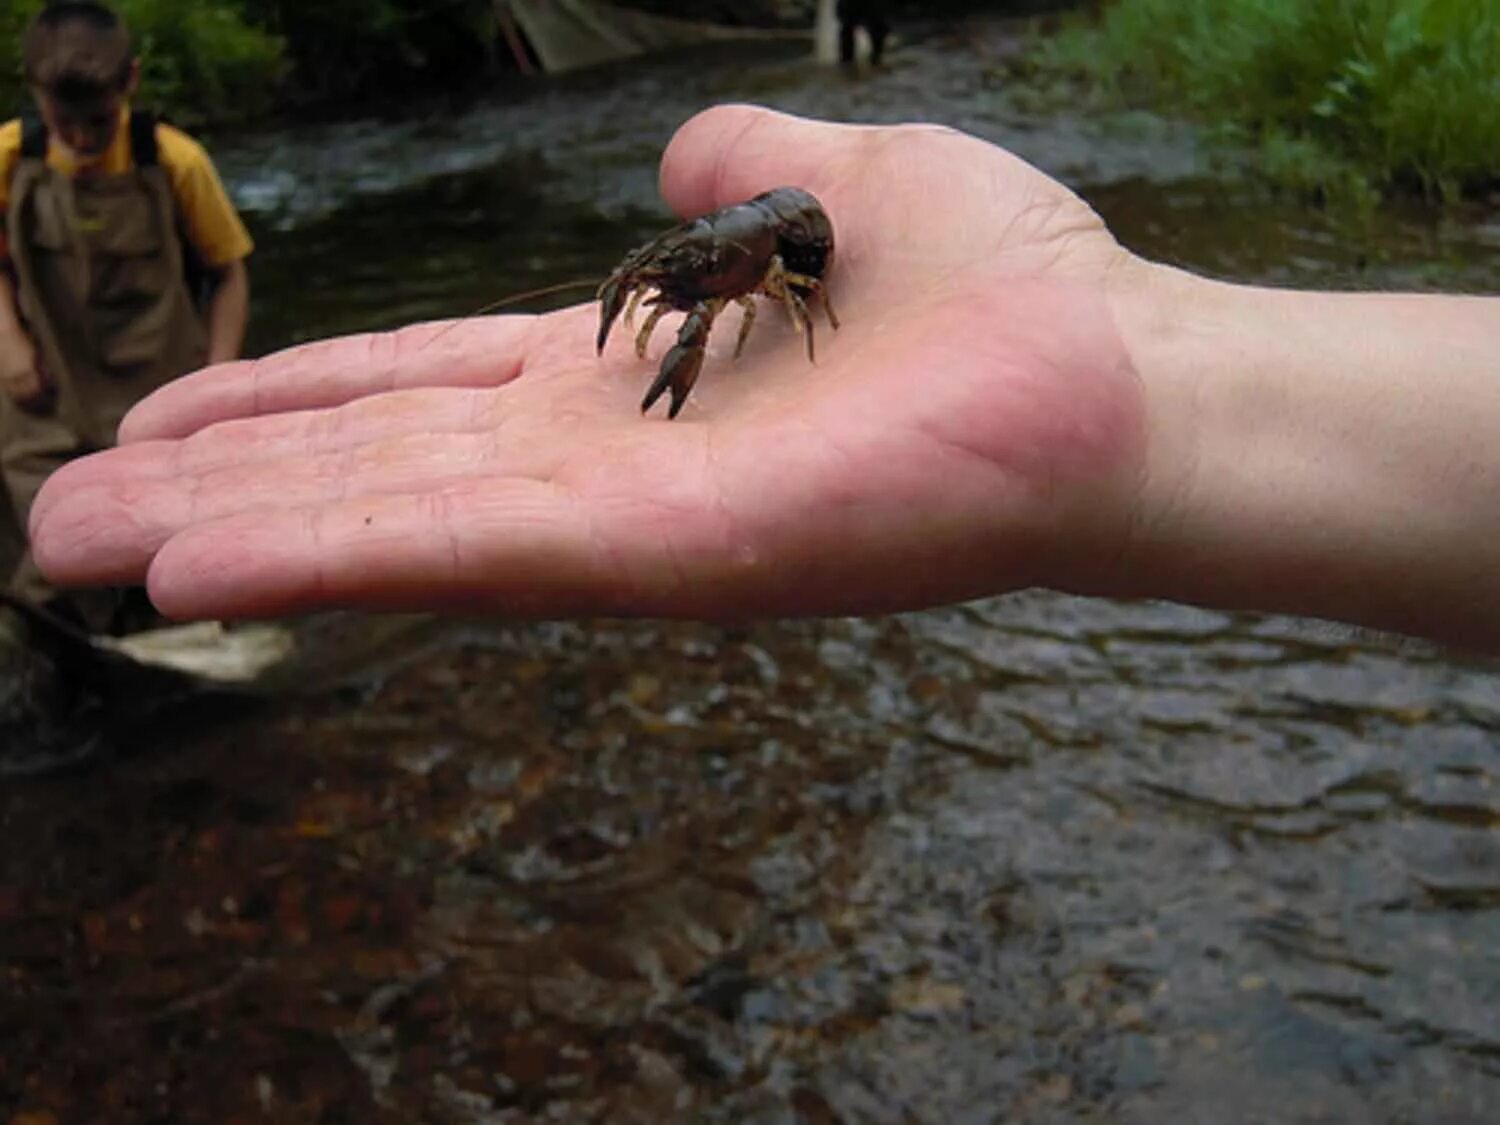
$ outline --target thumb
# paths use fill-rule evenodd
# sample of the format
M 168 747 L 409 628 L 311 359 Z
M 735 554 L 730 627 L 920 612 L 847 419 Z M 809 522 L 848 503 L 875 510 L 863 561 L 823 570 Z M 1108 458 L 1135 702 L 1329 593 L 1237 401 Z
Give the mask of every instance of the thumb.
M 848 175 L 860 157 L 872 128 L 818 122 L 749 105 L 724 105 L 700 112 L 680 127 L 666 149 L 661 163 L 660 188 L 664 200 L 679 215 L 696 216 L 745 199 L 780 185 L 802 187 L 820 198 Z

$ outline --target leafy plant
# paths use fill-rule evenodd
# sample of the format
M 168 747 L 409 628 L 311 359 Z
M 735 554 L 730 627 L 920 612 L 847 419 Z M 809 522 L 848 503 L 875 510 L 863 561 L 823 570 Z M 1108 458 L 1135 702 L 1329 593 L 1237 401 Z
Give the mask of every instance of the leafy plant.
M 186 123 L 248 117 L 263 111 L 272 103 L 283 64 L 283 41 L 248 23 L 231 0 L 120 0 L 120 11 L 132 30 L 143 70 L 142 97 Z
M 282 40 L 247 22 L 234 0 L 120 0 L 116 8 L 130 27 L 143 70 L 142 101 L 187 122 L 244 117 L 264 109 L 272 100 L 282 68 Z M 0 68 L 0 100 L 18 112 L 26 95 L 20 76 L 20 39 L 25 28 L 44 0 L 9 0 L 0 14 L 0 50 L 6 62 Z
M 1231 123 L 1264 148 L 1272 175 L 1339 194 L 1361 179 L 1368 190 L 1412 190 L 1447 199 L 1500 181 L 1500 0 L 1115 0 L 1095 24 L 1073 28 L 1042 48 L 1041 67 L 1073 75 L 1121 100 L 1184 109 L 1202 120 Z
M 366 104 L 431 90 L 453 90 L 485 83 L 497 65 L 495 15 L 491 0 L 110 0 L 131 28 L 143 68 L 142 100 L 186 123 L 247 118 L 277 106 Z M 25 92 L 19 80 L 19 47 L 23 29 L 45 0 L 0 0 L 0 119 L 24 105 Z
M 20 40 L 24 29 L 43 4 L 43 0 L 12 0 L 0 8 L 0 90 L 0 105 L 20 108 L 26 95 L 21 76 Z M 7 115 L 1 110 L 0 119 Z
M 493 0 L 319 0 L 241 0 L 241 6 L 251 20 L 285 38 L 290 72 L 289 100 L 326 104 L 353 100 L 390 99 L 422 89 L 453 89 L 484 80 L 494 63 L 492 52 L 496 35 Z

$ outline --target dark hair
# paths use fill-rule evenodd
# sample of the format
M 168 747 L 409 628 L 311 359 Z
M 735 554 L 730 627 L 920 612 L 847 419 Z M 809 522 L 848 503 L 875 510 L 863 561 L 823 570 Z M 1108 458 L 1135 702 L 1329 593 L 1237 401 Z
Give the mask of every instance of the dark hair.
M 27 83 L 64 99 L 96 97 L 122 90 L 128 81 L 133 59 L 129 30 L 113 9 L 97 0 L 53 0 L 32 19 L 22 36 L 23 73 Z

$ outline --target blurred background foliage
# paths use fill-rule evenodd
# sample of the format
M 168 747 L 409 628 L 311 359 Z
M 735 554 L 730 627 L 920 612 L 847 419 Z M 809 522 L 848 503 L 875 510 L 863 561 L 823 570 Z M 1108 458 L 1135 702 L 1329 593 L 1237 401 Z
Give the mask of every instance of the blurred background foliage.
M 1258 146 L 1263 170 L 1279 183 L 1330 195 L 1379 195 L 1412 191 L 1446 200 L 1500 186 L 1500 0 L 1118 0 L 1103 7 L 1098 17 L 1076 21 L 1059 35 L 1038 39 L 1027 65 L 1080 80 L 1086 91 L 1105 100 L 1191 114 L 1233 144 Z
M 492 74 L 497 36 L 492 0 L 115 0 L 114 6 L 130 25 L 143 66 L 143 101 L 184 123 L 243 121 L 277 110 L 393 99 L 406 93 L 479 84 Z M 45 0 L 5 0 L 0 16 L 0 52 L 7 62 L 0 70 L 0 100 L 19 109 L 24 94 L 19 77 L 19 39 L 24 26 Z
M 1140 106 L 1196 118 L 1221 140 L 1257 152 L 1261 169 L 1273 180 L 1313 194 L 1375 198 L 1397 192 L 1452 199 L 1500 185 L 1500 0 L 1109 0 L 1081 5 L 1059 33 L 1038 34 L 1012 73 L 1053 86 L 1069 99 Z M 416 94 L 481 90 L 512 62 L 501 43 L 492 0 L 116 0 L 135 35 L 145 72 L 143 101 L 185 124 L 236 122 L 280 112 L 365 109 Z M 19 32 L 45 0 L 4 0 L 0 20 L 0 104 L 18 109 L 24 104 L 17 68 Z M 816 0 L 726 0 L 693 8 L 700 17 L 807 19 Z M 937 3 L 894 5 L 908 16 L 945 19 L 967 8 L 1023 12 L 1060 6 L 1055 3 L 945 0 Z M 627 0 L 633 6 L 684 13 L 680 0 Z
M 177 119 L 195 123 L 210 119 L 242 119 L 265 111 L 272 103 L 284 72 L 284 41 L 277 35 L 247 18 L 246 5 L 235 0 L 122 0 L 114 5 L 130 25 L 143 68 L 144 100 Z M 19 37 L 29 19 L 44 5 L 42 0 L 7 0 L 4 15 L 0 15 L 0 48 L 7 62 L 0 74 L 0 96 L 9 107 L 22 108 L 24 95 L 19 73 Z

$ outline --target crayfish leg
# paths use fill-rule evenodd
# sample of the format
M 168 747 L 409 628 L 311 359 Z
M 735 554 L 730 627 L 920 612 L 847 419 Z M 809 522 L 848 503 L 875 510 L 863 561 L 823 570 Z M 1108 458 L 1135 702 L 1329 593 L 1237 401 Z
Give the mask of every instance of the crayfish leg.
M 827 292 L 827 288 L 821 279 L 805 275 L 786 273 L 784 277 L 786 284 L 800 289 L 804 289 L 816 294 L 820 301 L 831 326 L 837 331 L 839 323 Z
M 747 297 L 742 296 L 735 299 L 743 310 L 743 314 L 738 333 L 733 357 L 738 360 L 753 325 L 757 311 L 754 301 Z
M 785 297 L 794 323 L 799 333 L 805 335 L 807 355 L 810 362 L 815 363 L 813 322 L 806 305 L 796 291 L 788 287 L 785 291 Z
M 628 328 L 634 328 L 634 316 L 644 292 L 644 290 L 639 288 L 632 291 L 628 302 L 624 312 L 624 319 L 625 323 Z
M 661 318 L 670 310 L 666 304 L 658 304 L 653 309 L 637 334 L 635 342 L 635 350 L 638 358 L 644 359 L 650 337 Z
M 601 286 L 597 295 L 601 306 L 599 326 L 596 339 L 596 352 L 602 355 L 609 333 L 625 301 L 627 288 L 617 275 L 612 275 Z
M 816 279 L 787 271 L 780 257 L 776 255 L 772 257 L 766 276 L 761 285 L 761 291 L 786 305 L 788 313 L 797 332 L 805 336 L 809 362 L 815 362 L 813 321 L 805 303 L 794 286 L 806 289 L 820 285 Z

